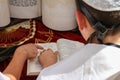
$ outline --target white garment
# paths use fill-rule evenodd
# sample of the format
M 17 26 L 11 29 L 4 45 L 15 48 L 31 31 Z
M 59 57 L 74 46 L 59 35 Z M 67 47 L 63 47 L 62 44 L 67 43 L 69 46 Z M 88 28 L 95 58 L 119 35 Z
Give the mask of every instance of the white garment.
M 2 73 L 0 71 L 0 80 L 10 80 L 10 78 L 9 78 Z
M 79 51 L 72 55 L 68 58 L 47 68 L 43 69 L 43 70 L 39 75 L 37 79 L 38 80 L 120 80 L 114 78 L 119 75 L 120 67 L 120 62 L 119 64 L 120 58 L 120 49 L 112 46 L 101 45 L 95 44 L 88 44 Z

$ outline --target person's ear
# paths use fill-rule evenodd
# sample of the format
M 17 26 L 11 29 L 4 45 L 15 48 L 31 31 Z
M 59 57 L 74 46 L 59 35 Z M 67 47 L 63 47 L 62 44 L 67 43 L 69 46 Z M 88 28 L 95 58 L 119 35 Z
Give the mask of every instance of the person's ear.
M 78 25 L 79 29 L 82 30 L 84 30 L 82 29 L 86 27 L 86 22 L 85 17 L 78 9 L 76 12 L 76 18 Z
M 95 30 L 93 28 L 90 24 L 89 21 L 88 22 L 86 15 L 85 17 L 83 13 L 82 15 L 82 11 L 81 13 L 78 9 L 76 12 L 76 18 L 78 25 L 80 31 L 85 40 L 87 40 L 90 36 Z

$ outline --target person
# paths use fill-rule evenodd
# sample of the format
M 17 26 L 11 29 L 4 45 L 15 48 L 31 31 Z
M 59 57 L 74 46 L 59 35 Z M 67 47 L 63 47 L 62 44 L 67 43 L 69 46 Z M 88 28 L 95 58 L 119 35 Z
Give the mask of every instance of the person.
M 57 56 L 53 55 L 53 51 L 51 50 L 50 49 L 43 52 L 42 53 L 39 57 L 39 61 L 43 68 L 38 77 L 37 80 L 120 80 L 119 75 L 120 77 L 120 62 L 119 64 L 120 56 L 120 1 L 116 0 L 76 0 L 77 7 L 76 16 L 77 21 L 79 28 L 80 31 L 83 36 L 88 43 L 82 48 L 80 50 L 76 52 L 68 58 L 56 63 L 55 63 L 57 60 Z M 52 54 L 51 56 L 49 55 Z M 53 65 L 50 64 L 52 63 Z
M 79 27 L 80 32 L 88 43 L 78 51 L 74 53 L 74 54 L 63 60 L 59 62 L 57 62 L 57 54 L 55 54 L 59 52 L 53 52 L 51 49 L 45 50 L 41 53 L 39 57 L 39 61 L 43 69 L 40 73 L 37 79 L 38 80 L 119 80 L 120 70 L 120 63 L 118 62 L 120 59 L 120 13 L 119 15 L 120 9 L 120 2 L 115 0 L 76 0 L 77 6 L 78 6 L 78 10 L 76 12 L 76 17 Z M 12 60 L 8 66 L 3 72 L 5 74 L 4 76 L 1 72 L 0 77 L 2 80 L 10 80 L 8 79 L 3 79 L 1 78 L 7 76 L 9 76 L 6 78 L 11 78 L 11 80 L 15 79 L 19 80 L 22 69 L 23 66 L 26 59 L 33 59 L 38 47 L 33 44 L 27 44 L 29 45 L 24 45 L 20 47 L 16 50 Z M 10 71 L 13 69 L 14 67 L 14 71 Z

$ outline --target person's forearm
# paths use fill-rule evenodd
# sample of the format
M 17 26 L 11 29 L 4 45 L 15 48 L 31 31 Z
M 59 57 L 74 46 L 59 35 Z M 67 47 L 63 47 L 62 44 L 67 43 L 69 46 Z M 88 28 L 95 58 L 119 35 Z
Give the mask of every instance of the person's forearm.
M 13 58 L 8 66 L 3 72 L 5 74 L 14 76 L 17 80 L 21 79 L 20 78 L 23 67 L 26 60 L 26 58 L 25 54 L 23 54 L 21 50 L 21 52 L 17 52 L 16 50 L 16 52 L 13 57 Z M 10 76 L 9 75 L 9 77 L 10 77 Z

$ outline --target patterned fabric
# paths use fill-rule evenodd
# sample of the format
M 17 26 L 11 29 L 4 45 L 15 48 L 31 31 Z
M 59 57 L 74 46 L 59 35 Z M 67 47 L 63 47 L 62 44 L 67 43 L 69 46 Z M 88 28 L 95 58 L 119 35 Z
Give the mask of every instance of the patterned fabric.
M 4 47 L 5 48 L 6 47 L 20 45 L 22 44 L 26 41 L 34 37 L 36 29 L 35 26 L 35 21 L 29 20 L 22 22 L 18 24 L 14 25 L 4 29 L 5 30 L 0 31 L 0 47 Z

